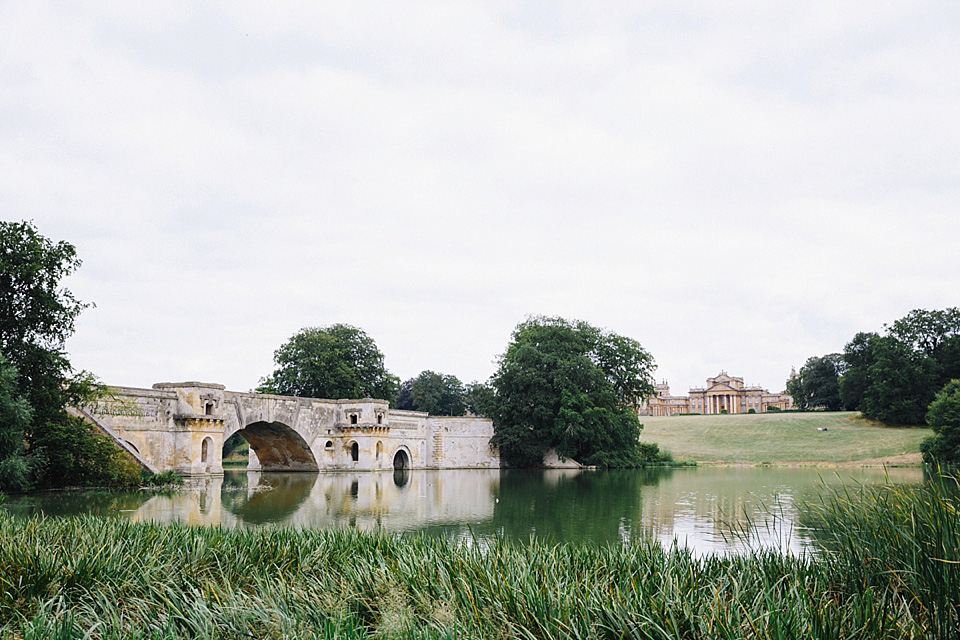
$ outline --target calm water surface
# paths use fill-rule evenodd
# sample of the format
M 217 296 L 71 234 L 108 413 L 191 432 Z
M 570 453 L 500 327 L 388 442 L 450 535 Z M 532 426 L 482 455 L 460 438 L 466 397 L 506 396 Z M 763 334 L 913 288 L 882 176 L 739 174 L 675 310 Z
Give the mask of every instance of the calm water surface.
M 231 527 L 279 524 L 323 528 L 347 527 L 394 532 L 419 532 L 453 538 L 503 536 L 523 541 L 535 537 L 551 541 L 588 540 L 603 543 L 649 538 L 686 545 L 700 552 L 724 552 L 743 548 L 745 543 L 732 534 L 749 529 L 756 544 L 799 551 L 811 545 L 797 519 L 797 504 L 817 499 L 828 486 L 885 483 L 921 483 L 921 469 L 853 470 L 703 467 L 699 468 L 620 471 L 534 471 L 466 470 L 354 473 L 292 473 L 228 472 L 223 478 L 193 479 L 183 491 L 168 496 L 133 493 L 77 492 L 13 497 L 3 508 L 14 513 L 64 515 L 92 513 L 140 521 L 174 522 Z

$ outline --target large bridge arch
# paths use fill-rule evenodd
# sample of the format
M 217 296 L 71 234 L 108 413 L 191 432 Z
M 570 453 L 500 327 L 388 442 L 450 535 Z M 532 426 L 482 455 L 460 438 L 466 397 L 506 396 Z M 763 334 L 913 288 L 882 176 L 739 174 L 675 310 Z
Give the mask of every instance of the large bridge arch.
M 311 447 L 295 429 L 281 422 L 254 421 L 239 429 L 235 429 L 232 433 L 238 433 L 247 441 L 260 463 L 261 471 L 318 471 L 320 467 Z

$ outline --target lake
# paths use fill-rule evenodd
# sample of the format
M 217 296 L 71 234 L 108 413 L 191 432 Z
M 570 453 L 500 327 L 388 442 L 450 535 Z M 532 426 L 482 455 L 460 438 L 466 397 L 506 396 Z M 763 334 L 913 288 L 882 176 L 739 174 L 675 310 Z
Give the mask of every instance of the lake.
M 71 515 L 89 513 L 138 521 L 176 522 L 229 527 L 282 525 L 329 528 L 348 527 L 389 532 L 421 532 L 431 535 L 482 540 L 498 535 L 524 541 L 534 537 L 548 541 L 585 540 L 601 543 L 624 543 L 643 538 L 655 538 L 669 544 L 674 540 L 701 553 L 733 551 L 744 548 L 745 542 L 734 534 L 749 530 L 755 544 L 800 552 L 812 545 L 797 517 L 797 504 L 814 499 L 842 483 L 854 488 L 862 484 L 922 482 L 921 468 L 875 469 L 848 469 L 699 467 L 671 469 L 594 471 L 588 470 L 457 470 L 353 473 L 271 473 L 228 471 L 224 476 L 190 480 L 182 491 L 162 496 L 135 492 L 69 492 L 12 496 L 2 508 L 17 514 Z

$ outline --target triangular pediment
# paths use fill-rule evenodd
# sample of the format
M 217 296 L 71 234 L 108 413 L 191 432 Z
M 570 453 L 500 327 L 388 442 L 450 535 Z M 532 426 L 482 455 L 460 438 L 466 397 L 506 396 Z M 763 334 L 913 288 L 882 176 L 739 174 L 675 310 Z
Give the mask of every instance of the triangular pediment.
M 735 392 L 739 390 L 733 388 L 731 385 L 721 382 L 716 382 L 707 389 L 708 393 L 712 392 L 727 391 Z

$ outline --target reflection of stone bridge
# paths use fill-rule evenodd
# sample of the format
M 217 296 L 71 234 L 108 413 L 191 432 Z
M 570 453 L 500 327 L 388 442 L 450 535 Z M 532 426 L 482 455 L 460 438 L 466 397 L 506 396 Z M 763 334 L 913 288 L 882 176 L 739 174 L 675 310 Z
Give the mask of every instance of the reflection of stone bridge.
M 223 385 L 187 382 L 154 384 L 152 389 L 113 387 L 96 405 L 79 410 L 153 471 L 171 471 L 187 475 L 222 473 L 222 442 L 238 431 L 251 446 L 251 466 L 268 471 L 373 470 L 395 468 L 499 468 L 499 454 L 488 444 L 494 432 L 490 420 L 474 417 L 439 417 L 420 412 L 393 410 L 384 400 L 329 400 L 226 391 Z

